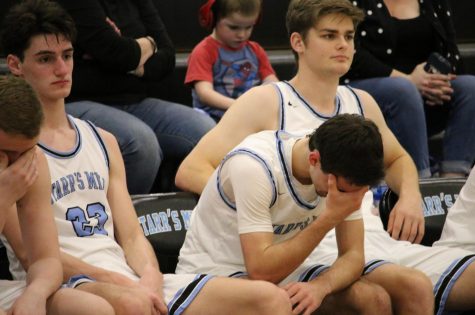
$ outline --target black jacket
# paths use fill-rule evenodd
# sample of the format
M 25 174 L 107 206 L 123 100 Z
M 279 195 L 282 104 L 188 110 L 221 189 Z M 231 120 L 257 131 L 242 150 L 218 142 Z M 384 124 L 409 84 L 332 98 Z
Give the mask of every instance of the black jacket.
M 74 20 L 78 31 L 77 39 L 75 43 L 73 81 L 72 91 L 68 101 L 81 100 L 92 100 L 113 105 L 135 103 L 152 94 L 154 90 L 159 88 L 160 81 L 174 70 L 175 62 L 175 50 L 152 0 L 55 0 L 67 10 Z M 135 39 L 144 36 L 152 36 L 157 44 L 158 51 L 144 64 L 144 76 L 140 78 L 127 72 L 136 69 L 140 59 L 140 48 Z M 120 28 L 121 34 L 117 34 L 106 21 L 107 16 Z
M 389 76 L 393 69 L 391 62 L 391 56 L 399 49 L 411 49 L 407 47 L 397 47 L 395 30 L 391 22 L 391 18 L 389 12 L 384 4 L 383 0 L 351 0 L 351 2 L 364 10 L 366 16 L 364 21 L 358 27 L 355 36 L 355 41 L 356 51 L 352 65 L 349 72 L 342 78 L 342 82 L 347 83 L 352 80 Z M 438 52 L 451 62 L 454 73 L 461 73 L 463 67 L 455 40 L 455 32 L 452 20 L 451 11 L 447 0 L 420 0 L 420 8 L 421 14 L 429 19 L 435 32 L 436 42 L 434 46 Z M 387 54 L 388 48 L 393 54 Z

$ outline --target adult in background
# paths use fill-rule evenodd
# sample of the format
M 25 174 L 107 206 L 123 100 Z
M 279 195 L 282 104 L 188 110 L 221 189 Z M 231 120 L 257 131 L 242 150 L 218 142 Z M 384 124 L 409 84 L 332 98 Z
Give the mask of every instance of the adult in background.
M 475 75 L 462 75 L 463 67 L 460 55 L 455 42 L 455 33 L 447 0 L 383 0 L 356 0 L 352 3 L 365 11 L 366 18 L 359 26 L 356 33 L 357 50 L 350 71 L 342 80 L 352 86 L 367 91 L 373 96 L 380 107 L 389 127 L 414 160 L 421 177 L 431 176 L 429 161 L 428 137 L 445 130 L 443 142 L 443 155 L 438 166 L 440 176 L 467 176 L 475 158 L 475 125 L 472 120 L 475 115 Z M 430 56 L 434 52 L 438 53 L 449 62 L 446 70 L 439 61 L 428 72 L 424 68 Z M 429 72 L 438 69 L 435 74 Z
M 130 193 L 147 193 L 152 186 L 159 166 L 165 161 L 166 167 L 172 167 L 183 159 L 206 132 L 214 126 L 214 121 L 205 115 L 185 106 L 156 98 L 160 89 L 164 78 L 174 70 L 175 50 L 152 0 L 127 0 L 123 1 L 103 0 L 57 0 L 73 18 L 78 34 L 74 48 L 75 66 L 72 91 L 68 101 L 75 101 L 67 105 L 67 112 L 73 116 L 91 121 L 98 126 L 114 134 L 118 140 L 125 163 L 127 176 L 127 183 Z M 108 106 L 99 105 L 97 101 Z

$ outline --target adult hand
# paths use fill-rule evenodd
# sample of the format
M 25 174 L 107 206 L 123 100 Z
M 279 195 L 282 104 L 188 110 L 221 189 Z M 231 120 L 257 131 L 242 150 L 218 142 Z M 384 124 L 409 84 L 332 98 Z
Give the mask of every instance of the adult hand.
M 143 288 L 147 290 L 150 298 L 154 306 L 155 310 L 158 314 L 163 315 L 168 313 L 168 309 L 164 300 L 163 295 L 163 274 L 155 267 L 150 265 L 146 265 L 144 269 L 143 273 L 139 281 L 139 283 Z
M 33 293 L 27 288 L 23 293 L 23 294 L 18 297 L 12 306 L 7 313 L 9 315 L 29 315 L 33 314 L 38 315 L 46 315 L 46 301 L 38 296 L 40 295 Z
M 425 230 L 423 213 L 420 195 L 418 196 L 411 196 L 405 197 L 401 196 L 398 200 L 390 214 L 388 222 L 388 228 L 387 230 L 393 239 L 408 241 L 412 243 L 420 243 L 424 235 Z
M 25 195 L 29 188 L 35 181 L 38 175 L 37 167 L 36 146 L 21 154 L 17 160 L 8 165 L 9 161 L 8 157 L 4 152 L 0 152 L 0 198 L 1 208 L 10 207 Z
M 323 219 L 327 219 L 331 221 L 335 226 L 341 222 L 353 212 L 359 209 L 361 206 L 362 201 L 365 194 L 368 191 L 369 187 L 367 186 L 362 187 L 354 191 L 348 192 L 343 192 L 338 189 L 336 177 L 332 173 L 328 177 L 328 193 L 326 199 L 326 208 L 320 217 Z
M 323 288 L 316 288 L 314 284 L 303 282 L 293 282 L 282 287 L 287 293 L 290 299 L 293 310 L 292 314 L 298 314 L 309 315 L 313 313 L 314 311 L 320 307 L 323 300 L 326 297 L 327 293 Z
M 450 101 L 453 90 L 451 86 L 450 81 L 456 76 L 450 75 L 428 73 L 424 70 L 425 62 L 418 65 L 408 77 L 409 80 L 414 83 L 421 94 L 426 100 L 426 104 L 431 106 L 436 105 L 442 105 L 445 101 Z

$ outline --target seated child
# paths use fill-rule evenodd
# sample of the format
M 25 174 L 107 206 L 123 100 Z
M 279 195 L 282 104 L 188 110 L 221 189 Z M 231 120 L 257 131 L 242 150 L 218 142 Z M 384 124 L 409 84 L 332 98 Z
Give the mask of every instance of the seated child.
M 263 48 L 257 43 L 249 40 L 254 26 L 259 18 L 261 7 L 261 0 L 244 0 L 240 1 L 226 0 L 208 0 L 200 9 L 200 24 L 207 29 L 212 29 L 212 33 L 201 41 L 191 52 L 188 62 L 188 69 L 186 74 L 185 83 L 192 86 L 193 106 L 206 112 L 218 122 L 225 112 L 232 104 L 236 98 L 254 86 L 278 80 Z

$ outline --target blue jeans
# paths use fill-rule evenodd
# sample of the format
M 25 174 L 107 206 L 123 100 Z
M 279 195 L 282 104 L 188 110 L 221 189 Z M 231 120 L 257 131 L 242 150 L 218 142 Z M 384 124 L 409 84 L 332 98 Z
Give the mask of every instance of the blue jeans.
M 204 134 L 214 127 L 215 123 L 211 118 L 186 106 L 154 98 L 147 98 L 139 103 L 131 105 L 110 106 L 88 101 L 75 102 L 66 104 L 66 109 L 68 113 L 75 117 L 91 121 L 96 125 L 112 133 L 117 139 L 123 156 L 127 177 L 127 186 L 131 194 L 148 193 L 152 187 L 160 165 L 165 160 L 180 163 L 199 141 Z
M 475 76 L 469 75 L 461 75 L 451 82 L 454 91 L 451 101 L 445 103 L 441 106 L 427 106 L 417 88 L 407 79 L 395 77 L 376 78 L 354 81 L 350 82 L 351 86 L 364 90 L 371 94 L 379 105 L 389 127 L 402 145 L 413 159 L 421 177 L 431 176 L 430 171 L 428 145 L 428 137 L 445 130 L 443 142 L 443 156 L 440 165 L 441 172 L 469 173 L 472 164 L 475 159 Z

